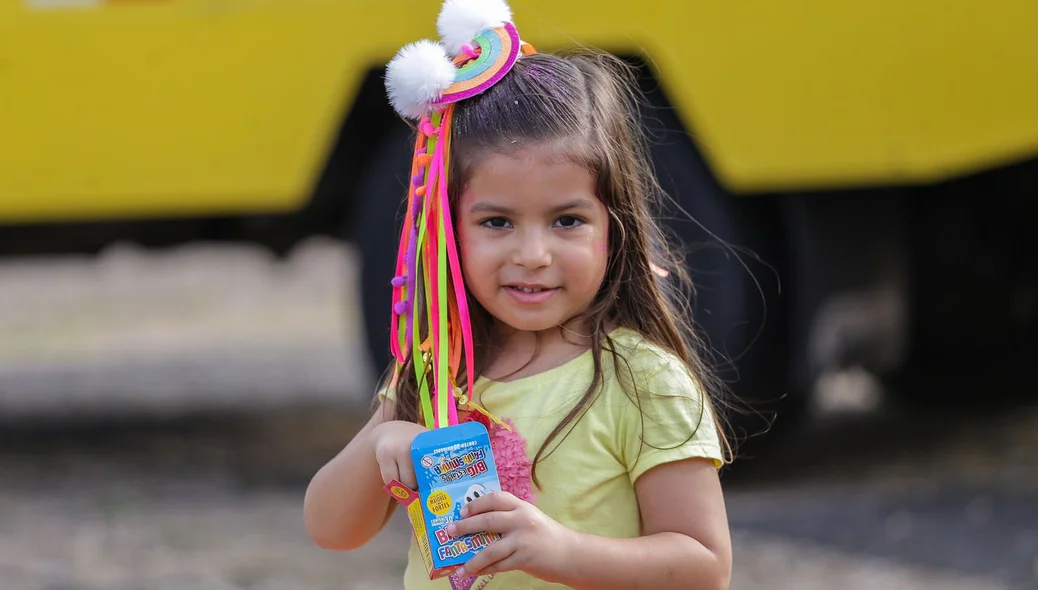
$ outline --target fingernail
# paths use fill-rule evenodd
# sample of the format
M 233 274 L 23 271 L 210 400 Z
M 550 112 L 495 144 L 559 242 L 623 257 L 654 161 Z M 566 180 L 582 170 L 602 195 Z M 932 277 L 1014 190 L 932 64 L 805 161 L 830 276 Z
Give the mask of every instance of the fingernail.
M 462 517 L 467 517 L 469 511 L 467 506 L 463 506 L 461 509 L 460 513 Z
M 455 536 L 456 532 L 456 525 L 452 524 L 449 524 L 447 528 L 447 532 L 451 537 Z
M 465 568 L 463 567 L 459 567 L 457 571 L 457 575 L 462 578 L 466 576 Z

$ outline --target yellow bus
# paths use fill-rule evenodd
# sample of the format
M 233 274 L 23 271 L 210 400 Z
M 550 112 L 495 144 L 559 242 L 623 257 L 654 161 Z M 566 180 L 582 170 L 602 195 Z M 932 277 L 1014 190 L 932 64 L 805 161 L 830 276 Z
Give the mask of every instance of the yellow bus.
M 955 0 L 820 2 L 808 0 L 658 0 L 654 2 L 511 0 L 522 34 L 543 51 L 589 44 L 639 63 L 652 117 L 654 159 L 666 188 L 706 228 L 748 256 L 734 257 L 694 224 L 674 219 L 673 229 L 693 246 L 688 261 L 700 285 L 696 301 L 697 320 L 717 354 L 718 368 L 740 397 L 759 401 L 805 391 L 827 370 L 856 364 L 889 376 L 906 375 L 905 367 L 934 367 L 989 351 L 998 359 L 1034 331 L 1038 295 L 1033 260 L 1023 253 L 1036 242 L 1019 207 L 1038 191 L 1038 45 L 1033 36 L 1038 4 L 1025 0 L 986 3 Z M 381 68 L 401 45 L 418 38 L 435 38 L 437 0 L 0 0 L 0 255 L 98 251 L 118 239 L 159 247 L 194 240 L 250 240 L 282 253 L 313 233 L 334 235 L 357 245 L 363 254 L 364 300 L 372 356 L 388 359 L 388 279 L 392 272 L 392 221 L 406 177 L 410 139 L 385 100 Z

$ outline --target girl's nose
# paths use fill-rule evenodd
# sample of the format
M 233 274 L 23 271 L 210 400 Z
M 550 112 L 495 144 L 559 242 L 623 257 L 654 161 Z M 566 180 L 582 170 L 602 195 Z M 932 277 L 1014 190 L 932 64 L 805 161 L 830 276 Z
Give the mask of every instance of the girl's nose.
M 541 233 L 542 232 L 525 232 L 518 237 L 513 260 L 516 265 L 529 269 L 543 268 L 550 265 L 552 261 L 551 249 L 548 238 Z

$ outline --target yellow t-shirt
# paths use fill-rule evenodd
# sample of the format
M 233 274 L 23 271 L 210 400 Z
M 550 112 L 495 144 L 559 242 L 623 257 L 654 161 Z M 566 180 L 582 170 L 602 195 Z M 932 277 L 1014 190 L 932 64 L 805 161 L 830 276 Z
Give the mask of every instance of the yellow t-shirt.
M 614 369 L 613 355 L 603 350 L 603 384 L 600 395 L 564 439 L 557 437 L 548 448 L 555 450 L 538 464 L 536 473 L 543 488 L 534 488 L 536 506 L 556 521 L 575 530 L 613 538 L 634 537 L 640 535 L 640 517 L 634 483 L 643 473 L 661 464 L 695 457 L 712 459 L 720 467 L 723 454 L 710 405 L 705 406 L 694 379 L 677 357 L 650 343 L 634 331 L 619 328 L 610 335 L 622 359 L 620 376 L 630 385 L 632 374 L 641 409 L 631 400 Z M 545 440 L 585 392 L 593 377 L 593 356 L 589 351 L 557 368 L 510 382 L 497 382 L 479 378 L 473 389 L 476 400 L 498 418 L 508 418 L 526 441 L 528 458 L 532 459 Z M 535 590 L 561 588 L 519 572 L 507 572 L 479 578 L 470 590 Z M 405 590 L 448 590 L 452 587 L 446 578 L 430 581 L 413 536 L 405 576 Z

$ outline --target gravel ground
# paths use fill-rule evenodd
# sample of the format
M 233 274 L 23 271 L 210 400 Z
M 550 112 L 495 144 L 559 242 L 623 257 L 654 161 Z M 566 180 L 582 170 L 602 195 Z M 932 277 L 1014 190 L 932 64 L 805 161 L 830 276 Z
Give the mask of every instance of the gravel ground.
M 0 265 L 0 372 L 0 578 L 1 590 L 399 589 L 407 526 L 398 518 L 368 547 L 345 555 L 318 550 L 304 536 L 300 511 L 305 483 L 316 468 L 347 441 L 361 420 L 372 371 L 363 364 L 351 289 L 352 257 L 332 244 L 315 241 L 284 264 L 244 248 L 193 248 L 154 257 L 122 249 L 98 261 L 58 260 Z M 1001 590 L 1038 588 L 1038 408 L 998 414 L 961 410 L 922 419 L 904 412 L 828 418 L 780 452 L 736 466 L 725 480 L 737 558 L 733 589 L 902 589 Z

